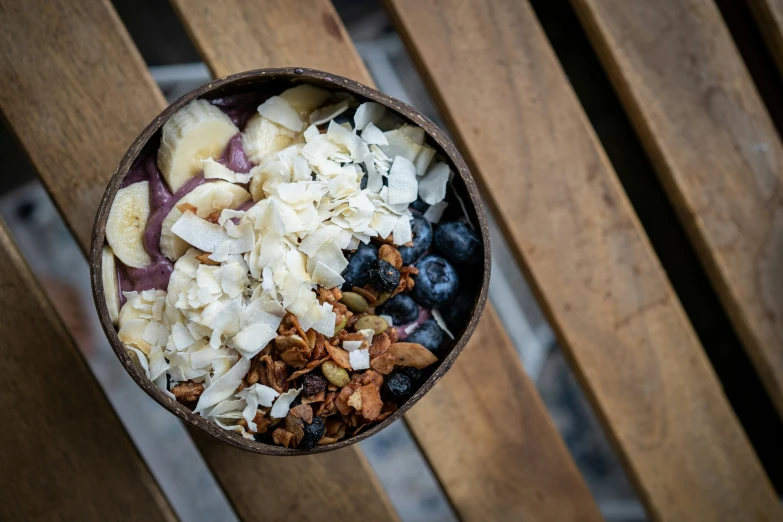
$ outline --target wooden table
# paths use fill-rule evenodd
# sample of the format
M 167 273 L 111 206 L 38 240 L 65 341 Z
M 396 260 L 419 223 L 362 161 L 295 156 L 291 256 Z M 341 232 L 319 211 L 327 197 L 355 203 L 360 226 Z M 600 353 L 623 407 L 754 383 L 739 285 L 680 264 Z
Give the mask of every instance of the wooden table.
M 485 197 L 651 517 L 656 520 L 783 520 L 780 504 L 726 397 L 639 221 L 527 0 L 390 0 L 385 4 L 483 191 Z M 574 0 L 574 6 L 600 55 L 770 396 L 783 414 L 783 220 L 780 202 L 783 183 L 783 148 L 712 0 Z M 9 424 L 0 437 L 0 520 L 156 520 L 177 519 L 4 227 L 0 227 L 0 303 L 7 319 L 0 324 L 0 351 L 5 365 L 0 410 Z M 130 141 L 166 104 L 109 0 L 0 0 L 0 108 L 83 250 L 88 248 L 94 214 L 106 183 Z M 494 311 L 489 305 L 477 332 L 451 372 L 404 418 L 460 520 L 601 520 L 597 507 Z M 329 0 L 171 0 L 185 27 L 215 77 L 253 68 L 297 65 L 322 69 L 373 84 Z M 241 520 L 396 520 L 398 515 L 357 447 L 312 457 L 282 459 L 248 454 L 194 434 L 195 442 Z M 780 20 L 764 25 L 772 47 L 779 41 Z M 760 18 L 777 3 L 758 1 Z

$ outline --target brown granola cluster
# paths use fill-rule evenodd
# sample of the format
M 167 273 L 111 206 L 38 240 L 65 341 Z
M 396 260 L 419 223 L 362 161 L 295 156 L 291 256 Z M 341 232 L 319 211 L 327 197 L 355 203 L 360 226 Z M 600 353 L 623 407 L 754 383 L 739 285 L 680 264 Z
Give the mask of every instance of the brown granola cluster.
M 288 313 L 279 325 L 277 337 L 252 359 L 250 369 L 236 393 L 257 383 L 270 387 L 281 394 L 291 389 L 303 389 L 284 419 L 269 418 L 270 408 L 259 407 L 254 420 L 257 429 L 252 432 L 243 418 L 238 423 L 257 440 L 290 448 L 310 449 L 315 445 L 326 445 L 357 434 L 370 425 L 384 420 L 401 406 L 390 398 L 385 400 L 382 392 L 385 378 L 397 368 L 404 367 L 422 369 L 436 362 L 436 356 L 420 344 L 399 342 L 397 328 L 389 327 L 384 319 L 374 313 L 376 307 L 397 293 L 410 291 L 414 285 L 413 275 L 419 274 L 413 266 L 403 267 L 399 250 L 385 243 L 379 250 L 379 257 L 393 265 L 401 272 L 400 283 L 393 292 L 380 293 L 368 284 L 363 288 L 353 287 L 351 292 L 341 292 L 339 288 L 319 289 L 318 301 L 331 303 L 336 316 L 334 337 L 328 338 L 312 329 L 303 331 L 296 316 Z M 178 401 L 193 408 L 204 389 L 203 385 L 185 381 L 170 390 Z M 361 349 L 369 349 L 370 369 L 352 371 L 349 352 L 342 346 L 346 341 L 361 342 Z M 373 330 L 372 343 L 368 342 L 360 330 Z

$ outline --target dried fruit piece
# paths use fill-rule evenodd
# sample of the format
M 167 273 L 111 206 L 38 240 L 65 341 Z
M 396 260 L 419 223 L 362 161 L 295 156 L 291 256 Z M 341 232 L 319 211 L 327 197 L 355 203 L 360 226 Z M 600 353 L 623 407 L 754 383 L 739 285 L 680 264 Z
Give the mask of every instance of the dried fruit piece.
M 300 442 L 299 448 L 305 450 L 311 450 L 322 438 L 326 431 L 326 426 L 321 416 L 314 416 L 311 422 L 304 426 L 304 436 Z
M 371 267 L 368 273 L 369 284 L 377 290 L 381 292 L 393 292 L 399 284 L 400 276 L 398 269 L 388 262 L 380 259 L 379 258 Z
M 304 396 L 312 396 L 317 394 L 320 392 L 325 391 L 326 387 L 326 379 L 320 375 L 311 373 L 307 373 L 303 379 L 302 383 Z

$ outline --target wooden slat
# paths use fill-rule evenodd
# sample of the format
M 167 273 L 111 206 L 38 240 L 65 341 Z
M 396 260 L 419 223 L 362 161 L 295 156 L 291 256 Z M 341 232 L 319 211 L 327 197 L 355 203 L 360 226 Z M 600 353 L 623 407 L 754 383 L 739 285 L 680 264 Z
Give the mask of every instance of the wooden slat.
M 761 30 L 770 51 L 777 64 L 779 70 L 783 75 L 783 1 L 779 0 L 747 0 L 753 14 Z
M 478 3 L 467 0 L 390 0 L 390 8 L 396 22 L 451 127 L 478 174 L 497 217 L 529 278 L 576 372 L 619 451 L 652 517 L 657 520 L 772 520 L 780 516 L 780 508 L 770 484 L 726 400 L 695 335 L 617 179 L 527 2 L 504 0 Z
M 0 56 L 4 81 L 0 83 L 0 106 L 24 148 L 31 157 L 46 185 L 84 249 L 88 248 L 92 224 L 99 200 L 117 163 L 137 134 L 165 105 L 163 96 L 151 80 L 137 51 L 108 1 L 27 0 L 23 3 L 2 0 L 2 29 L 0 37 L 4 51 Z M 358 520 L 369 514 L 376 520 L 395 520 L 396 515 L 358 449 L 351 448 L 322 458 L 300 459 L 278 459 L 246 453 L 200 437 L 197 444 L 239 515 L 246 519 L 282 520 L 298 509 L 297 505 L 314 507 L 308 512 L 298 513 L 297 520 Z M 342 488 L 323 489 L 322 479 L 331 476 L 343 477 Z M 310 492 L 319 489 L 332 493 L 329 501 Z M 319 498 L 323 501 L 316 506 L 311 501 Z
M 3 382 L 0 388 L 0 415 L 5 421 L 0 440 L 0 520 L 177 520 L 71 338 L 44 295 L 11 239 L 4 223 L 0 222 L 0 309 L 4 313 L 0 325 L 0 357 L 3 362 Z
M 783 263 L 783 208 L 780 203 L 783 195 L 783 146 L 713 0 L 664 0 L 651 3 L 644 0 L 579 0 L 574 3 L 668 192 L 772 400 L 783 417 L 783 300 L 781 270 Z
M 490 304 L 473 338 L 450 372 L 405 418 L 461 519 L 478 521 L 519 519 L 543 521 L 578 520 L 600 520 L 600 516 L 587 488 L 549 417 L 533 385 L 527 377 Z M 254 68 L 301 65 L 343 74 L 370 85 L 372 80 L 360 60 L 329 0 L 289 0 L 285 2 L 238 0 L 205 1 L 191 0 L 172 0 L 213 74 L 220 76 Z M 212 30 L 215 24 L 234 28 L 230 38 L 221 37 Z M 283 27 L 285 35 L 270 35 L 268 42 L 260 36 L 274 31 Z

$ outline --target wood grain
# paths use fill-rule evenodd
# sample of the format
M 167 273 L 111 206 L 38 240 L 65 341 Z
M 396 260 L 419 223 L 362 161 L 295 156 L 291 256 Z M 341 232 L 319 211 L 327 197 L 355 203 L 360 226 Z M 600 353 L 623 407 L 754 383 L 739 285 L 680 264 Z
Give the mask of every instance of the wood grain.
M 509 340 L 503 333 L 491 306 L 487 303 L 485 314 L 465 352 L 456 361 L 449 374 L 404 417 L 462 520 L 508 520 L 509 514 L 525 514 L 525 520 L 555 521 L 573 519 L 570 514 L 579 513 L 579 520 L 601 520 L 598 509 L 530 381 L 527 377 Z M 224 75 L 243 70 L 276 65 L 306 65 L 345 74 L 371 86 L 372 81 L 348 38 L 327 38 L 328 24 L 312 25 L 310 21 L 300 19 L 301 27 L 292 29 L 287 19 L 279 20 L 271 15 L 276 8 L 264 9 L 249 0 L 225 0 L 201 3 L 190 0 L 172 0 L 208 65 L 216 75 Z M 253 35 L 235 31 L 230 40 L 213 34 L 208 16 L 220 16 L 220 24 L 231 27 L 284 26 L 300 37 L 286 49 L 260 44 Z M 475 409 L 456 408 L 444 401 L 446 397 L 485 397 L 498 397 L 504 395 L 514 396 L 505 401 L 491 401 L 482 405 L 482 422 L 477 424 Z M 291 12 L 334 13 L 329 1 L 295 0 L 284 3 Z M 319 51 L 318 58 L 308 53 L 315 41 L 332 48 Z M 487 384 L 502 378 L 502 385 L 487 391 Z M 471 374 L 474 378 L 465 382 L 457 376 Z M 481 350 L 481 357 L 467 355 Z M 465 432 L 475 424 L 476 433 Z M 239 20 L 250 12 L 253 18 Z
M 748 4 L 765 39 L 768 47 L 774 59 L 781 74 L 783 74 L 783 1 L 779 0 L 747 0 Z
M 251 69 L 294 66 L 320 69 L 366 83 L 369 76 L 331 2 L 322 0 L 289 0 L 284 2 L 235 0 L 171 0 L 193 41 L 216 78 Z M 218 27 L 228 28 L 224 31 L 214 30 Z
M 57 206 L 85 252 L 89 247 L 91 230 L 97 208 L 107 183 L 129 143 L 165 105 L 165 100 L 151 78 L 138 52 L 126 51 L 132 44 L 114 11 L 103 0 L 91 1 L 1 0 L 0 5 L 0 75 L 0 107 L 11 128 L 28 154 Z
M 9 122 L 85 251 L 89 248 L 92 227 L 99 201 L 118 162 L 135 137 L 166 104 L 158 88 L 151 80 L 137 51 L 108 1 L 79 2 L 31 0 L 24 3 L 2 0 L 0 39 L 4 50 L 0 59 L 4 81 L 0 83 L 0 105 Z M 292 476 L 291 481 L 276 480 L 267 482 L 270 471 L 249 454 L 232 448 L 221 448 L 221 452 L 214 452 L 208 442 L 199 445 L 208 464 L 216 475 L 237 512 L 251 519 L 281 520 L 301 501 L 302 492 L 321 487 L 314 479 L 332 474 L 353 478 L 352 488 L 341 490 L 319 509 L 303 515 L 298 520 L 346 519 L 359 520 L 369 511 L 378 520 L 395 520 L 396 516 L 371 471 L 364 466 L 358 449 L 345 449 L 341 459 L 304 461 L 299 460 L 281 466 Z M 231 477 L 247 481 L 241 489 L 223 481 Z M 254 488 L 255 483 L 267 483 L 266 489 Z M 292 488 L 293 477 L 298 477 L 298 488 Z M 92 407 L 92 400 L 82 403 Z M 331 468 L 321 468 L 328 462 Z
M 488 199 L 580 379 L 628 469 L 651 516 L 657 520 L 776 520 L 782 514 L 777 499 L 730 407 L 692 329 L 620 185 L 594 135 L 528 3 L 511 0 L 477 3 L 466 0 L 391 0 L 389 4 L 398 27 L 417 61 L 478 179 L 483 181 Z
M 772 400 L 783 417 L 783 227 L 783 146 L 714 2 L 701 0 L 665 0 L 660 2 L 579 0 L 574 3 L 668 192 Z
M 0 437 L 0 520 L 177 520 L 71 338 L 44 295 L 11 239 L 4 223 L 0 222 L 0 307 L 4 317 L 0 324 L 0 356 L 3 362 L 3 382 L 0 388 L 0 413 L 7 423 Z

